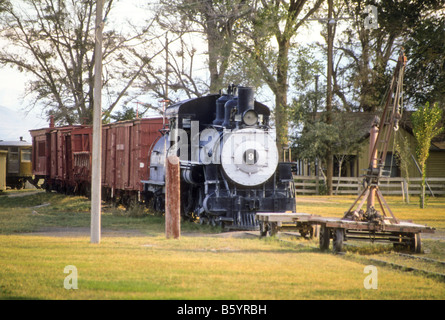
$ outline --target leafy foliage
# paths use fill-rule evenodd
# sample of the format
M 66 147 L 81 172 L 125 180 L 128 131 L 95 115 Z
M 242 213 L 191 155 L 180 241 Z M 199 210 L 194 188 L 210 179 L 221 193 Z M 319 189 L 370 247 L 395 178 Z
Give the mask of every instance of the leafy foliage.
M 425 190 L 426 172 L 426 162 L 428 158 L 432 139 L 444 130 L 444 128 L 439 126 L 438 125 L 442 118 L 442 111 L 439 107 L 437 102 L 431 106 L 428 101 L 424 106 L 419 107 L 417 111 L 412 114 L 413 132 L 417 142 L 416 153 L 417 157 L 422 173 L 422 190 L 420 207 L 424 207 Z
M 409 36 L 405 46 L 408 58 L 408 63 L 406 69 L 406 92 L 408 97 L 413 103 L 424 105 L 427 101 L 438 102 L 443 107 L 445 107 L 445 17 L 431 17 L 422 21 L 419 25 Z
M 46 111 L 54 115 L 58 124 L 70 124 L 84 122 L 91 122 L 94 102 L 93 88 L 94 84 L 95 44 L 95 16 L 96 0 L 76 1 L 23 0 L 6 2 L 0 23 L 0 38 L 5 42 L 0 51 L 0 65 L 6 65 L 28 74 L 31 80 L 27 84 L 27 94 L 32 98 L 34 103 L 43 106 Z M 150 60 L 146 55 L 137 54 L 134 43 L 138 41 L 140 45 L 146 43 L 144 30 L 133 29 L 133 34 L 129 36 L 106 25 L 103 30 L 103 58 L 104 72 L 103 85 L 108 94 L 107 117 L 123 96 L 127 94 L 130 86 L 141 73 L 143 68 L 149 64 Z M 104 25 L 113 7 L 113 0 L 105 0 Z

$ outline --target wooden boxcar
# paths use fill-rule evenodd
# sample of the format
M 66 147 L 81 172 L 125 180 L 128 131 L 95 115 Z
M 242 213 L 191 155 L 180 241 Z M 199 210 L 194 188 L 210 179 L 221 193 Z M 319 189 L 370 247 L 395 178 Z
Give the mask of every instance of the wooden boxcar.
M 143 187 L 141 180 L 149 179 L 149 151 L 152 145 L 161 135 L 160 130 L 163 126 L 163 118 L 143 118 L 107 124 L 102 126 L 102 176 L 101 174 L 103 197 L 108 200 L 113 200 L 128 205 L 131 199 L 139 199 Z M 92 127 L 84 125 L 53 127 L 31 130 L 33 150 L 32 156 L 33 162 L 33 174 L 45 180 L 44 186 L 48 191 L 53 190 L 70 194 L 81 194 L 89 196 L 91 181 L 92 142 Z
M 73 177 L 72 160 L 73 156 L 72 151 L 71 134 L 74 130 L 79 129 L 88 128 L 88 126 L 80 125 L 69 125 L 71 126 L 53 127 L 31 130 L 32 142 L 33 149 L 32 154 L 32 171 L 37 179 L 45 179 L 44 188 L 48 190 L 54 190 L 67 193 L 73 193 L 76 189 L 76 185 L 72 178 Z
M 163 126 L 163 118 L 143 118 L 104 125 L 102 131 L 102 184 L 106 198 L 111 198 L 126 205 L 133 199 L 140 200 L 140 194 L 143 190 L 143 185 L 140 180 L 147 180 L 149 175 L 149 151 L 154 142 L 161 136 L 160 130 Z

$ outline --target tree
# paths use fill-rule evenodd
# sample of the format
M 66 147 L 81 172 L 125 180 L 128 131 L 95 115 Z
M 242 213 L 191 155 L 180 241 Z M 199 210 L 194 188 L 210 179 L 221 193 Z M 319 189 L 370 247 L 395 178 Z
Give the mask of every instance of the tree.
M 261 75 L 261 77 L 272 91 L 275 97 L 275 108 L 274 112 L 278 151 L 288 145 L 288 96 L 289 64 L 290 60 L 289 53 L 291 49 L 295 44 L 293 41 L 298 33 L 300 27 L 316 12 L 323 2 L 322 0 L 311 1 L 305 0 L 275 1 L 267 1 L 263 0 L 254 2 L 253 12 L 249 17 L 250 23 L 246 25 L 245 38 L 241 38 L 242 42 L 238 42 L 238 45 L 253 62 Z
M 204 38 L 207 44 L 207 49 L 206 53 L 209 76 L 209 82 L 207 85 L 207 90 L 212 93 L 216 93 L 227 84 L 226 73 L 230 65 L 233 52 L 233 47 L 240 30 L 238 26 L 241 20 L 252 11 L 249 0 L 205 0 L 201 1 L 189 0 L 174 1 L 172 0 L 161 0 L 164 12 L 161 25 L 177 35 L 181 42 L 180 46 L 181 48 L 179 57 L 185 53 L 183 49 L 187 47 L 182 40 L 183 35 L 192 33 L 199 34 Z M 188 91 L 192 91 L 195 95 L 199 94 L 195 87 L 188 88 L 184 85 L 192 85 L 193 81 L 181 84 L 178 77 L 179 88 Z M 180 64 L 170 65 L 173 70 L 181 70 Z M 190 58 L 194 55 L 196 51 L 192 46 L 191 50 L 189 47 Z
M 301 159 L 305 159 L 311 163 L 318 162 L 322 168 L 327 166 L 327 156 L 330 152 L 337 160 L 338 164 L 338 177 L 341 177 L 342 166 L 349 156 L 354 156 L 359 152 L 361 139 L 362 138 L 360 129 L 361 123 L 354 121 L 354 114 L 339 112 L 331 113 L 332 123 L 328 124 L 325 119 L 327 113 L 319 113 L 314 121 L 311 111 L 305 117 L 303 132 L 297 136 L 293 136 L 293 142 L 297 153 Z M 322 169 L 321 171 L 326 182 L 326 188 L 328 185 L 327 180 L 328 178 Z
M 115 121 L 122 121 L 136 119 L 137 115 L 137 111 L 133 108 L 126 106 L 124 106 L 121 111 L 116 111 L 114 114 L 110 115 L 110 118 Z
M 431 140 L 437 135 L 442 132 L 444 128 L 437 125 L 442 120 L 442 111 L 439 107 L 437 102 L 431 106 L 428 101 L 424 106 L 419 107 L 417 111 L 412 114 L 413 132 L 417 142 L 416 151 L 417 158 L 422 174 L 422 188 L 420 200 L 420 208 L 424 208 L 425 204 L 425 193 L 426 171 L 426 162 L 429 156 L 429 151 L 431 144 Z
M 378 111 L 385 94 L 387 86 L 391 79 L 391 67 L 400 50 L 405 47 L 406 41 L 422 24 L 425 16 L 432 12 L 436 12 L 440 16 L 440 10 L 444 5 L 444 0 L 403 0 L 399 1 L 387 0 L 376 1 L 372 0 L 344 0 L 337 4 L 338 15 L 349 16 L 348 25 L 345 31 L 337 35 L 336 48 L 338 52 L 336 64 L 338 68 L 333 75 L 334 93 L 342 102 L 344 108 L 355 111 L 373 112 Z M 369 14 L 365 9 L 369 5 L 376 7 L 378 27 L 374 28 L 369 28 L 365 21 Z M 433 34 L 442 34 L 438 33 L 429 33 L 428 38 L 434 38 Z M 430 45 L 422 43 L 422 48 L 426 49 Z M 411 61 L 410 54 L 407 54 L 409 65 Z M 419 43 L 425 40 L 421 38 L 415 40 Z M 407 81 L 410 76 L 407 71 Z
M 90 0 L 81 1 L 69 0 L 65 1 L 55 0 L 23 0 L 21 1 L 8 1 L 0 21 L 0 38 L 6 43 L 0 50 L 0 65 L 8 65 L 28 74 L 33 78 L 27 84 L 27 94 L 33 98 L 33 105 L 41 104 L 48 114 L 52 113 L 59 124 L 82 122 L 91 123 L 94 100 L 94 73 L 95 13 L 96 1 Z M 121 99 L 128 93 L 128 89 L 151 59 L 147 54 L 137 55 L 135 42 L 142 43 L 147 41 L 144 37 L 146 29 L 131 35 L 116 31 L 106 24 L 104 34 L 103 53 L 104 76 L 103 81 L 104 91 L 108 93 L 109 104 L 105 109 L 105 119 L 109 116 Z M 109 16 L 113 6 L 113 0 L 108 0 L 105 5 L 104 22 Z
M 404 178 L 409 187 L 410 182 L 409 175 L 409 164 L 411 160 L 412 153 L 408 137 L 397 133 L 400 131 L 396 131 L 394 141 L 395 145 L 394 145 L 396 152 L 396 162 L 399 167 L 403 173 Z M 409 193 L 407 193 L 406 203 L 409 203 Z
M 428 101 L 438 102 L 440 107 L 445 108 L 445 17 L 436 15 L 432 16 L 422 20 L 418 27 L 409 35 L 405 45 L 408 62 L 406 69 L 405 84 L 406 84 L 405 91 L 412 104 L 423 105 Z
M 323 117 L 314 121 L 310 121 L 305 123 L 303 131 L 301 135 L 291 137 L 295 147 L 295 151 L 298 155 L 300 159 L 304 159 L 310 163 L 318 163 L 320 168 L 326 168 L 326 158 L 328 151 L 335 142 L 339 140 L 339 132 L 338 128 L 331 124 L 327 124 Z M 327 178 L 323 170 L 320 171 L 324 178 L 325 182 L 327 182 Z
M 333 116 L 335 130 L 338 130 L 338 140 L 333 142 L 331 149 L 335 158 L 337 159 L 338 167 L 338 178 L 341 177 L 343 163 L 348 160 L 351 156 L 355 156 L 360 153 L 360 150 L 362 145 L 361 124 L 354 119 L 354 113 L 338 113 Z M 340 182 L 339 178 L 336 188 L 335 194 L 338 193 Z

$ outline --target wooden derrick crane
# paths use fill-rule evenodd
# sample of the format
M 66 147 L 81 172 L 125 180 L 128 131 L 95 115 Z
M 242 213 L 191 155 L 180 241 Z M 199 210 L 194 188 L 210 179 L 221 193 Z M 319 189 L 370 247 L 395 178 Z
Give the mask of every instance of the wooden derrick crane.
M 392 212 L 384 198 L 379 188 L 379 181 L 382 176 L 389 144 L 392 132 L 398 130 L 399 121 L 401 117 L 401 104 L 404 72 L 406 63 L 406 57 L 402 51 L 399 57 L 391 82 L 385 102 L 384 109 L 381 118 L 375 121 L 370 131 L 370 153 L 369 166 L 364 178 L 364 189 L 342 218 L 349 220 L 382 222 L 385 220 L 398 225 L 399 222 Z M 383 216 L 378 213 L 375 208 L 375 199 L 377 199 L 383 214 Z M 367 199 L 367 207 L 365 212 L 362 208 Z
M 370 149 L 369 166 L 364 177 L 364 189 L 341 219 L 325 217 L 304 213 L 257 213 L 256 218 L 260 223 L 260 235 L 273 235 L 281 229 L 289 227 L 294 223 L 302 236 L 318 236 L 321 250 L 328 250 L 332 238 L 334 252 L 342 251 L 343 242 L 348 240 L 388 242 L 393 244 L 396 249 L 408 248 L 414 253 L 421 253 L 421 233 L 434 233 L 435 229 L 424 225 L 415 224 L 410 221 L 403 221 L 396 218 L 384 198 L 379 188 L 379 182 L 383 174 L 386 157 L 392 132 L 398 130 L 401 113 L 403 78 L 406 59 L 402 51 L 399 57 L 384 104 L 383 112 L 381 118 L 376 120 L 370 131 Z M 377 211 L 375 207 L 377 201 L 382 212 Z M 362 208 L 367 200 L 367 205 L 365 209 Z

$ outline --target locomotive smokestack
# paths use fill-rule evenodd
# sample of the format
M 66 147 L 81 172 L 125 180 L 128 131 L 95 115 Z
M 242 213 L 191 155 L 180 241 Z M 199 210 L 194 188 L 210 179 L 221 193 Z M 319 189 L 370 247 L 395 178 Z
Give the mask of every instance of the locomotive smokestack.
M 228 89 L 227 94 L 221 95 L 221 96 L 216 102 L 216 118 L 213 122 L 214 125 L 222 125 L 225 119 L 225 106 L 226 102 L 232 99 L 232 86 L 229 86 Z
M 251 87 L 238 87 L 238 114 L 242 114 L 246 111 L 252 109 L 254 109 L 254 89 Z

